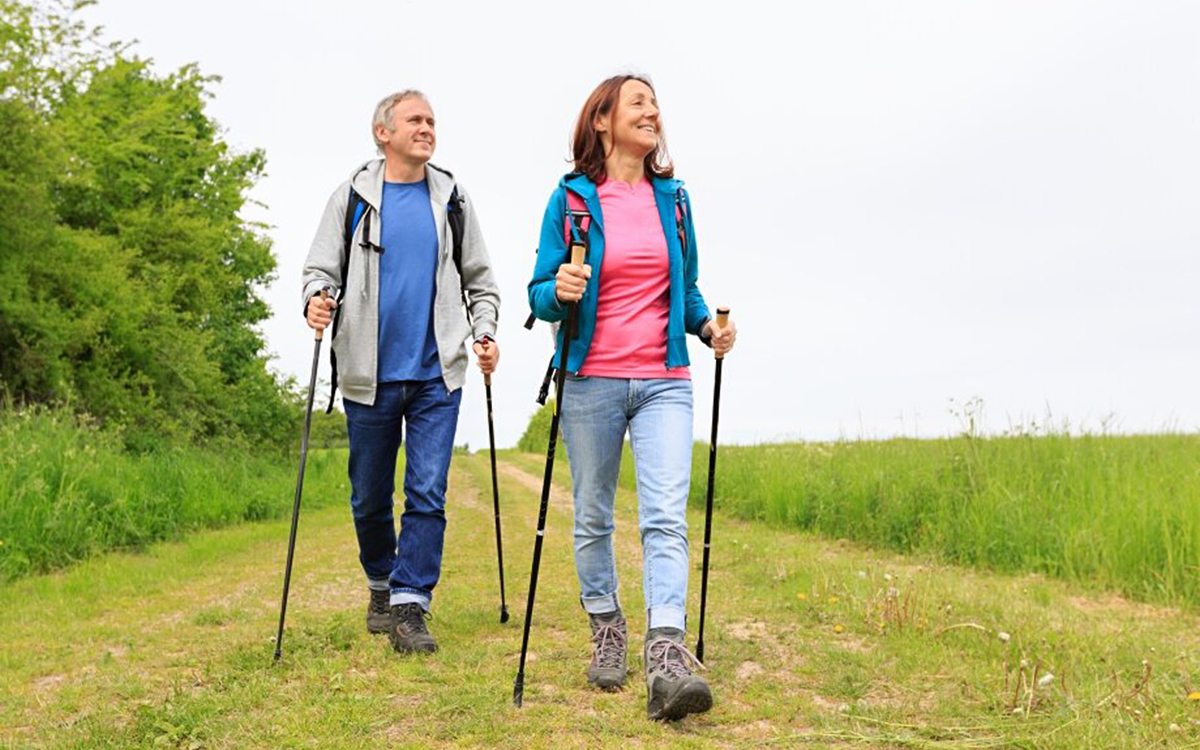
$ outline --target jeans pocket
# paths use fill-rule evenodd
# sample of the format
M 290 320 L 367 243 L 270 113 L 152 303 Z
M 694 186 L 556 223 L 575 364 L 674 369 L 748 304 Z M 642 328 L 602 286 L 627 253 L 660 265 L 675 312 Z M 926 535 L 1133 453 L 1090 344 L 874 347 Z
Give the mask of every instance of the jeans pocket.
M 583 382 L 589 380 L 591 376 L 585 376 L 568 372 L 565 375 L 565 379 L 572 382 Z

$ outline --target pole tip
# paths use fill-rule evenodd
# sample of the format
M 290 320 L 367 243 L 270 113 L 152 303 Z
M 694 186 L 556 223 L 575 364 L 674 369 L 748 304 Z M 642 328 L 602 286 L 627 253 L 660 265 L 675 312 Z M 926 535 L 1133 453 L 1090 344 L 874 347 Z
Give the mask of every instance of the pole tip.
M 514 705 L 518 708 L 522 706 L 523 690 L 523 675 L 519 674 L 514 681 L 513 701 Z
M 508 622 L 510 618 L 509 613 L 505 605 L 502 605 L 500 618 L 500 622 L 503 624 Z
M 703 662 L 704 646 L 703 641 L 698 641 L 695 651 L 695 654 L 697 661 Z

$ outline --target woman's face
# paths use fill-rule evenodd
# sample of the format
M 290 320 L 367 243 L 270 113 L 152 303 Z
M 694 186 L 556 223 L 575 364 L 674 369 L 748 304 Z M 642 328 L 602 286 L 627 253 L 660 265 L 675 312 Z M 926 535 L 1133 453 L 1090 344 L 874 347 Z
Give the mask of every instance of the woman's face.
M 614 111 L 597 123 L 597 129 L 604 135 L 609 135 L 612 152 L 620 151 L 628 153 L 641 159 L 654 150 L 658 144 L 661 125 L 657 101 L 651 88 L 641 80 L 631 79 L 622 84 Z

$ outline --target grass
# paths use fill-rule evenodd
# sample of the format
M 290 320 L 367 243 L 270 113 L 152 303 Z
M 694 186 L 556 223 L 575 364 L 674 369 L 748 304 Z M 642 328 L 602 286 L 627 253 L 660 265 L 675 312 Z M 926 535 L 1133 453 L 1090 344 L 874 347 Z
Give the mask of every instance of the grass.
M 1143 600 L 1200 608 L 1200 435 L 1115 436 L 1050 434 L 987 438 L 965 435 L 947 439 L 764 445 L 719 448 L 715 505 L 737 516 L 864 542 L 899 552 L 927 552 L 949 562 L 1008 572 L 1035 572 L 1113 590 Z M 703 505 L 709 451 L 700 443 L 694 452 L 691 504 Z M 621 480 L 633 487 L 631 470 Z
M 283 661 L 271 662 L 287 527 L 286 518 L 239 525 L 150 546 L 145 553 L 99 555 L 64 571 L 0 585 L 0 748 L 255 748 L 650 747 L 1021 748 L 1200 748 L 1200 618 L 1194 612 L 1141 603 L 1040 574 L 1002 574 L 947 564 L 940 555 L 903 554 L 717 512 L 705 654 L 717 702 L 711 713 L 666 725 L 646 721 L 639 649 L 644 625 L 635 499 L 628 487 L 618 490 L 618 564 L 631 636 L 631 680 L 626 692 L 605 695 L 585 687 L 588 628 L 579 607 L 570 546 L 569 479 L 560 463 L 549 515 L 522 710 L 511 706 L 543 460 L 542 456 L 505 451 L 500 466 L 510 623 L 500 626 L 487 455 L 454 456 L 446 554 L 431 625 L 443 648 L 432 658 L 399 658 L 382 638 L 367 636 L 362 620 L 366 597 L 347 508 L 311 509 L 302 516 Z M 696 554 L 688 601 L 695 618 L 700 578 Z M 689 516 L 694 550 L 704 515 L 694 507 Z M 290 498 L 290 476 L 281 489 Z
M 259 453 L 236 445 L 225 449 L 170 446 L 142 455 L 125 452 L 119 436 L 86 426 L 65 413 L 40 410 L 0 411 L 0 581 L 54 570 L 113 549 L 134 550 L 199 529 L 214 528 L 242 521 L 275 518 L 291 513 L 297 458 L 279 452 Z M 306 470 L 307 501 L 319 504 L 344 497 L 345 477 L 344 454 L 312 452 Z
M 949 562 L 1006 572 L 1035 572 L 1148 601 L 1200 609 L 1200 435 L 1174 434 L 1129 436 L 1083 435 L 1035 428 L 1000 437 L 982 437 L 977 430 L 982 405 L 969 403 L 963 414 L 965 433 L 950 438 L 719 446 L 715 506 L 740 518 L 765 521 L 779 527 L 814 531 L 829 537 L 851 539 L 892 551 L 929 553 Z M 699 441 L 694 447 L 690 504 L 704 506 L 709 462 L 709 446 Z M 525 452 L 544 452 L 551 413 L 545 407 L 533 416 L 518 447 Z M 637 484 L 627 443 L 619 484 L 632 491 Z

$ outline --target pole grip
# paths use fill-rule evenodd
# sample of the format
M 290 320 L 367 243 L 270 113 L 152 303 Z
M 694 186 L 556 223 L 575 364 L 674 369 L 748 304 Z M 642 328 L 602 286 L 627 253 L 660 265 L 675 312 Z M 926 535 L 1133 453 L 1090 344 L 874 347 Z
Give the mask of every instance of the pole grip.
M 585 262 L 585 256 L 586 250 L 585 246 L 579 243 L 573 243 L 571 247 L 571 263 L 575 265 L 583 265 Z
M 320 299 L 323 301 L 329 298 L 329 294 L 327 289 L 322 289 L 319 293 Z M 320 341 L 323 339 L 324 330 L 322 329 L 320 330 L 316 330 L 315 335 L 315 340 Z
M 491 388 L 491 373 L 484 373 L 483 376 L 485 387 Z M 485 352 L 489 347 L 489 339 L 485 337 L 480 342 L 481 347 Z
M 724 329 L 727 325 L 730 312 L 729 307 L 718 307 L 716 311 L 716 327 Z M 714 357 L 719 360 L 723 359 L 723 355 L 717 352 Z

